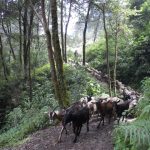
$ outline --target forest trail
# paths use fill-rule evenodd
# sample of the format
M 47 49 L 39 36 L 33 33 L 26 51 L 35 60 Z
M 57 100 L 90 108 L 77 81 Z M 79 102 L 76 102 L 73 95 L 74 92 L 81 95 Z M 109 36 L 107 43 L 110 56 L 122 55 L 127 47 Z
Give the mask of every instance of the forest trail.
M 68 126 L 67 128 L 69 131 L 68 135 L 67 136 L 64 132 L 62 138 L 62 142 L 56 144 L 57 139 L 59 135 L 60 129 L 61 131 L 61 126 L 54 127 L 50 127 L 46 129 L 41 130 L 29 136 L 27 142 L 20 146 L 16 148 L 11 148 L 6 150 L 113 150 L 112 136 L 113 124 L 114 123 L 108 124 L 108 122 L 106 122 L 104 126 L 102 126 L 98 129 L 96 128 L 98 123 L 98 121 L 90 121 L 89 128 L 90 129 L 89 132 L 86 132 L 86 127 L 85 123 L 82 129 L 81 132 L 81 133 L 78 139 L 77 138 L 77 143 L 73 143 L 74 135 L 72 131 L 72 128 Z

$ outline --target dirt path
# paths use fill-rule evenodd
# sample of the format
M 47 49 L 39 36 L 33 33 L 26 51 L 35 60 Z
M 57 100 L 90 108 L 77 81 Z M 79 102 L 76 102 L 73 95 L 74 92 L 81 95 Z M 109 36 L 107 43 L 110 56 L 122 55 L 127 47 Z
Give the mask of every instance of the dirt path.
M 90 125 L 90 131 L 86 133 L 86 129 L 85 124 L 83 127 L 80 135 L 76 143 L 75 144 L 72 142 L 74 138 L 74 134 L 72 132 L 72 128 L 68 126 L 67 129 L 69 130 L 69 134 L 67 135 L 63 134 L 62 141 L 61 143 L 57 144 L 56 143 L 57 138 L 61 129 L 61 126 L 56 127 L 52 127 L 42 130 L 39 131 L 33 134 L 28 137 L 29 139 L 27 142 L 17 148 L 9 149 L 6 150 L 113 150 L 112 135 L 113 124 L 104 123 L 106 124 L 98 129 L 96 129 L 98 122 L 91 122 Z

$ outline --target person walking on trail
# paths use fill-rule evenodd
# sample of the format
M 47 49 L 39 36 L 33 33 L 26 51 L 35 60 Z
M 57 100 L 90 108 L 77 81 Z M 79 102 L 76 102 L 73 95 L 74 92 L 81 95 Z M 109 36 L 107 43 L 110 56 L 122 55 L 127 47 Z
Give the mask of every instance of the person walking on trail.
M 78 59 L 78 54 L 77 50 L 75 50 L 74 55 L 74 62 L 77 63 Z
M 76 58 L 78 57 L 78 53 L 77 50 L 75 50 L 74 55 L 75 59 Z

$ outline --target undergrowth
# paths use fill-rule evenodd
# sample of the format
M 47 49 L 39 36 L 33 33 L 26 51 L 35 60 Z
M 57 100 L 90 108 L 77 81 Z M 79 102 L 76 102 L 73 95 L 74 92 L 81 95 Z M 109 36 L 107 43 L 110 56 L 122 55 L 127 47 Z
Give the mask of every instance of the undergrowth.
M 115 150 L 139 150 L 141 149 L 146 150 L 150 150 L 150 91 L 150 78 L 148 78 L 143 81 L 143 87 L 142 85 L 143 93 L 143 98 L 141 98 L 137 107 L 137 118 L 134 122 L 126 124 L 123 124 L 117 127 L 114 132 L 115 140 Z

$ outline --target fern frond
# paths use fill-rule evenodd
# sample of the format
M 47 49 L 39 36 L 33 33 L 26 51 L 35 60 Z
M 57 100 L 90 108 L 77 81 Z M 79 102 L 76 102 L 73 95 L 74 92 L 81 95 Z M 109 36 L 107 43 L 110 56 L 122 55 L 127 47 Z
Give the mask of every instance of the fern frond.
M 143 109 L 141 114 L 139 118 L 140 119 L 144 119 L 149 120 L 150 118 L 150 105 L 147 106 L 143 108 L 145 109 Z
M 137 145 L 149 145 L 150 147 L 150 121 L 148 120 L 139 120 L 135 121 L 135 122 L 131 124 L 125 125 L 120 126 L 116 131 L 116 133 L 118 129 L 119 130 L 124 133 L 125 133 L 125 140 L 126 142 L 129 138 L 129 140 L 131 144 L 134 140 L 134 143 L 137 143 Z

